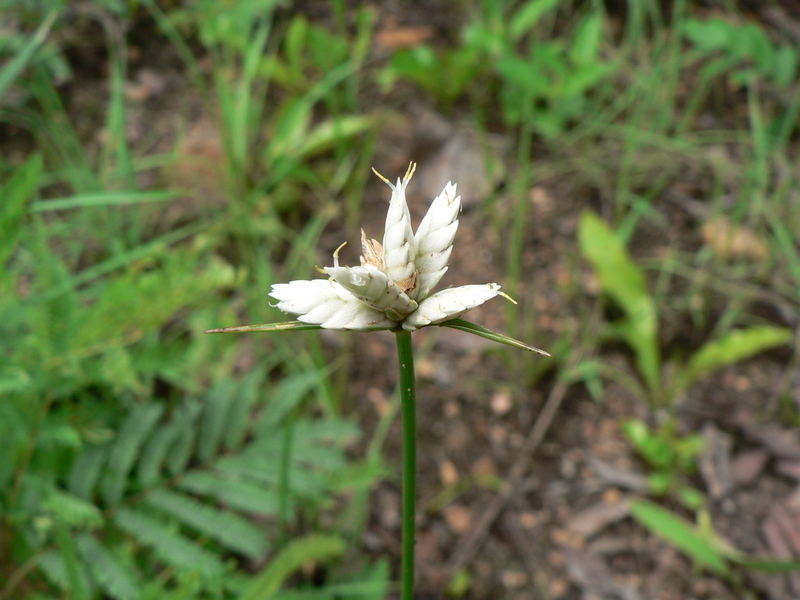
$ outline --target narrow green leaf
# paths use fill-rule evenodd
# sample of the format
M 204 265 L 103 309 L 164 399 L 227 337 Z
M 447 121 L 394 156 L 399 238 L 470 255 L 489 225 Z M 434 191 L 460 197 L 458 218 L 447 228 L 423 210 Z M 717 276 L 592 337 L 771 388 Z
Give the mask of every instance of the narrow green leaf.
M 791 342 L 793 335 L 789 329 L 770 326 L 761 326 L 742 330 L 733 330 L 719 338 L 706 343 L 691 357 L 682 378 L 683 387 L 687 387 L 700 378 L 720 368 L 734 364 L 761 352 Z
M 252 325 L 214 329 L 205 331 L 204 333 L 234 333 L 283 331 L 288 330 L 308 330 L 321 329 L 321 325 L 314 325 L 297 321 L 286 322 L 258 325 Z
M 305 138 L 299 150 L 299 155 L 305 158 L 315 155 L 334 147 L 342 141 L 366 131 L 374 127 L 378 121 L 375 117 L 363 115 L 345 115 L 328 120 L 314 127 Z
M 201 548 L 183 536 L 174 529 L 148 515 L 136 510 L 121 507 L 114 514 L 114 521 L 122 529 L 143 544 L 153 549 L 156 555 L 167 564 L 175 567 L 184 572 L 197 572 L 207 581 L 217 580 L 224 575 L 225 568 L 216 555 Z
M 274 597 L 286 580 L 296 571 L 309 562 L 317 562 L 330 561 L 337 558 L 343 554 L 346 548 L 344 540 L 340 536 L 326 535 L 314 535 L 304 538 L 293 540 L 283 548 L 267 567 L 256 576 L 241 595 L 239 600 L 268 600 Z
M 163 405 L 155 403 L 137 406 L 132 412 L 121 428 L 117 438 L 112 446 L 102 488 L 104 500 L 109 504 L 115 504 L 122 499 L 129 474 L 146 439 L 153 430 L 164 409 Z
M 18 244 L 21 232 L 21 218 L 25 213 L 24 209 L 25 205 L 33 196 L 39 186 L 42 174 L 42 160 L 39 154 L 33 156 L 17 168 L 5 185 L 0 185 L 0 228 L 0 266 L 4 265 Z
M 545 356 L 552 356 L 547 352 L 523 342 L 459 318 L 453 319 L 437 324 L 439 326 L 447 327 L 470 333 L 503 344 L 541 354 Z
M 32 60 L 37 50 L 45 41 L 58 15 L 57 10 L 51 10 L 46 16 L 37 30 L 27 41 L 13 59 L 0 70 L 0 97 L 2 97 L 6 90 L 14 81 L 22 71 Z
M 529 0 L 526 4 L 521 7 L 512 17 L 509 24 L 509 32 L 513 40 L 517 40 L 532 29 L 545 14 L 554 8 L 559 4 L 560 0 Z
M 79 194 L 69 197 L 39 201 L 31 203 L 30 208 L 31 212 L 38 213 L 59 210 L 115 206 L 153 202 L 162 202 L 172 200 L 179 197 L 180 193 L 172 191 L 143 191 L 130 190 L 126 191 L 111 191 Z
M 701 567 L 707 567 L 718 574 L 724 575 L 729 572 L 729 567 L 714 541 L 698 532 L 695 527 L 683 519 L 655 504 L 642 500 L 638 500 L 631 503 L 631 514 L 643 525 L 660 537 L 671 543 L 694 559 Z
M 145 503 L 166 513 L 233 550 L 253 558 L 260 558 L 268 551 L 268 543 L 264 532 L 246 519 L 235 513 L 219 509 L 211 505 L 203 503 L 192 497 L 164 489 L 155 489 L 146 497 Z
M 136 576 L 109 550 L 98 541 L 93 535 L 83 534 L 76 538 L 76 543 L 84 562 L 88 567 L 93 577 L 100 587 L 112 598 L 119 600 L 134 600 L 140 597 L 140 590 Z
M 749 569 L 757 570 L 769 573 L 788 573 L 800 571 L 800 561 L 794 560 L 784 560 L 768 557 L 755 557 L 742 556 L 732 558 L 733 561 Z

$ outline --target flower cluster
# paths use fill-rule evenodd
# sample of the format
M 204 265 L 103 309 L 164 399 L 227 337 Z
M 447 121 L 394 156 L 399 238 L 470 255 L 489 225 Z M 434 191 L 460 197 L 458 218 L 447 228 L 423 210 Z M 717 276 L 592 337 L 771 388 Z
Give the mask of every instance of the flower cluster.
M 391 187 L 392 191 L 382 243 L 368 238 L 362 230 L 362 253 L 360 266 L 350 267 L 338 265 L 338 248 L 333 257 L 334 266 L 321 269 L 330 279 L 300 280 L 273 285 L 270 295 L 278 301 L 277 307 L 284 312 L 296 315 L 299 321 L 331 329 L 364 331 L 401 328 L 409 331 L 455 319 L 467 311 L 502 293 L 498 284 L 493 283 L 449 288 L 430 294 L 446 271 L 458 225 L 458 215 L 461 209 L 461 197 L 456 195 L 456 184 L 448 183 L 433 203 L 414 234 L 405 192 L 416 167 L 416 163 L 411 163 L 404 177 L 393 184 L 375 171 L 377 175 Z

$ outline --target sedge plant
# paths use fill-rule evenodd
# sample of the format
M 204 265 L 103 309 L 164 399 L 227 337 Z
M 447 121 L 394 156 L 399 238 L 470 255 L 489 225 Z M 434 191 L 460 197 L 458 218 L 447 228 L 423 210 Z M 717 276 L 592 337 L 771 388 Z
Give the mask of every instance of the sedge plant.
M 431 293 L 446 271 L 459 221 L 461 197 L 456 194 L 456 185 L 449 182 L 435 199 L 414 234 L 405 192 L 416 167 L 412 162 L 405 175 L 394 184 L 374 171 L 392 190 L 382 243 L 367 237 L 363 230 L 361 238 L 362 254 L 360 267 L 339 266 L 338 248 L 333 256 L 333 266 L 320 269 L 328 279 L 298 280 L 273 285 L 270 295 L 278 301 L 277 308 L 298 318 L 294 321 L 210 330 L 206 333 L 221 333 L 317 329 L 322 328 L 349 331 L 391 330 L 396 334 L 403 430 L 402 455 L 403 468 L 402 483 L 401 576 L 402 600 L 413 600 L 416 464 L 415 383 L 411 333 L 421 328 L 434 325 L 458 329 L 501 343 L 549 356 L 548 352 L 459 318 L 462 314 L 497 296 L 502 296 L 512 301 L 496 283 L 467 285 Z

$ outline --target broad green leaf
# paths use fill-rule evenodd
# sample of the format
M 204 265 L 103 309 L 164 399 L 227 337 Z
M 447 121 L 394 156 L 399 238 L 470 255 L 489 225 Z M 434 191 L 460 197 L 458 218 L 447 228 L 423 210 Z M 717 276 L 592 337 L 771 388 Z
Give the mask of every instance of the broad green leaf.
M 268 600 L 275 597 L 280 588 L 290 576 L 308 562 L 320 562 L 332 560 L 342 555 L 346 548 L 345 541 L 338 536 L 330 535 L 312 535 L 307 537 L 293 540 L 286 545 L 269 564 L 269 565 L 256 576 L 241 595 L 239 600 Z
M 582 214 L 579 227 L 579 243 L 582 254 L 591 262 L 597 272 L 603 291 L 607 293 L 624 312 L 626 317 L 618 330 L 635 352 L 637 365 L 643 378 L 652 392 L 660 390 L 660 352 L 657 333 L 658 324 L 655 302 L 648 292 L 644 274 L 634 262 L 619 239 L 596 214 L 587 211 Z
M 599 55 L 603 32 L 603 19 L 599 14 L 593 13 L 581 23 L 576 32 L 569 51 L 570 58 L 575 63 L 581 65 L 592 64 L 596 64 Z
M 638 500 L 631 503 L 631 511 L 635 519 L 655 534 L 671 543 L 694 559 L 698 565 L 708 568 L 718 574 L 725 575 L 729 573 L 729 567 L 725 556 L 719 549 L 715 541 L 707 536 L 700 533 L 694 526 L 678 516 L 655 504 L 642 500 Z
M 791 341 L 793 334 L 789 329 L 770 326 L 761 326 L 742 330 L 734 330 L 727 333 L 718 339 L 708 342 L 699 349 L 689 360 L 681 380 L 684 389 L 700 378 L 720 368 L 731 365 L 748 358 L 763 351 L 783 345 Z

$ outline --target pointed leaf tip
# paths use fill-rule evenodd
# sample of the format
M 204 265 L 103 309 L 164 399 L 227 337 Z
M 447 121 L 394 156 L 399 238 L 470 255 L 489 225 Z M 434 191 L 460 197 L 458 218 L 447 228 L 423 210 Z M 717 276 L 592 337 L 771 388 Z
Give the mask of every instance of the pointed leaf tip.
M 550 353 L 509 336 L 499 333 L 462 319 L 456 318 L 436 324 L 439 326 L 444 326 L 463 331 L 503 344 L 533 352 L 550 357 Z

